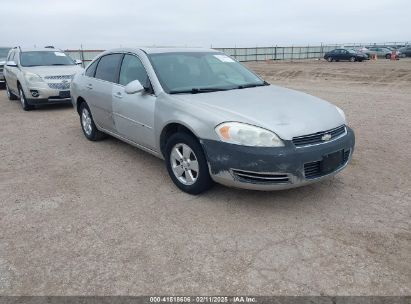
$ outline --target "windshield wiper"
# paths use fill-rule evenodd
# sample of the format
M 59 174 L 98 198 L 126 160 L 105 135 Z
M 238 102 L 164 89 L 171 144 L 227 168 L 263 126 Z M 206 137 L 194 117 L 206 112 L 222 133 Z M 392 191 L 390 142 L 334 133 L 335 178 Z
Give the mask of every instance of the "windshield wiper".
M 236 88 L 240 89 L 249 88 L 255 87 L 266 86 L 271 85 L 265 81 L 263 83 L 253 84 L 248 84 L 240 85 Z
M 193 89 L 183 90 L 172 90 L 168 93 L 171 94 L 189 93 L 193 94 L 202 93 L 221 91 L 226 91 L 230 89 L 222 88 L 191 88 Z

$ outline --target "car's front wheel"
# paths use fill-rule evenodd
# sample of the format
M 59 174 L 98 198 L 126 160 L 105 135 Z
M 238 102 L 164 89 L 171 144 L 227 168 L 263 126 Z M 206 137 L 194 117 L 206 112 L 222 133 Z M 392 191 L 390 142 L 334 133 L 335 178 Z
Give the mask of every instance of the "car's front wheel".
M 351 62 L 355 62 L 356 60 L 357 59 L 353 56 L 351 57 L 350 57 L 349 61 Z
M 199 194 L 209 189 L 214 184 L 210 176 L 206 158 L 202 148 L 198 140 L 191 135 L 186 133 L 175 133 L 168 139 L 165 150 L 165 156 L 167 169 L 169 174 L 175 185 L 183 191 L 192 194 Z
M 387 59 L 391 59 L 391 54 L 386 54 L 385 58 Z
M 31 105 L 29 105 L 25 96 L 23 89 L 22 89 L 21 86 L 18 87 L 19 91 L 21 105 L 24 111 L 28 111 L 33 109 L 34 107 Z
M 327 60 L 328 62 L 332 62 L 333 60 L 333 58 L 332 57 L 328 57 Z
M 10 87 L 9 89 L 8 85 L 6 81 L 6 93 L 9 100 L 17 100 L 17 96 L 11 92 Z
M 86 138 L 90 140 L 91 141 L 97 141 L 105 137 L 104 133 L 98 130 L 95 124 L 90 110 L 88 106 L 84 101 L 80 106 L 80 121 L 83 132 Z

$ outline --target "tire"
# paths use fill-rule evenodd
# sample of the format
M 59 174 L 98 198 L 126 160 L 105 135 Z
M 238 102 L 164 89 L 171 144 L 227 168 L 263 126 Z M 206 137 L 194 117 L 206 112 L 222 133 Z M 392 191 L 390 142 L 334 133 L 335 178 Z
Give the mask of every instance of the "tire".
M 85 102 L 82 102 L 80 106 L 80 121 L 81 127 L 86 138 L 91 141 L 97 141 L 102 139 L 106 137 L 106 135 L 102 132 L 98 130 L 95 124 L 90 110 L 88 106 Z
M 168 172 L 172 180 L 177 187 L 183 191 L 192 195 L 196 195 L 206 191 L 212 187 L 213 182 L 210 176 L 207 161 L 202 147 L 197 139 L 188 133 L 179 132 L 172 135 L 167 141 L 165 149 L 165 159 Z
M 18 88 L 20 97 L 20 102 L 23 110 L 25 111 L 29 111 L 33 109 L 35 107 L 33 106 L 28 104 L 23 90 L 19 84 Z
M 355 62 L 356 60 L 357 59 L 353 56 L 351 57 L 350 57 L 349 61 L 351 62 Z
M 7 81 L 6 84 L 6 93 L 9 100 L 16 100 L 19 98 L 16 95 L 11 92 L 7 84 Z
M 386 54 L 385 57 L 387 59 L 391 59 L 391 55 L 390 54 Z
M 328 57 L 327 60 L 328 62 L 332 62 L 333 60 L 333 58 L 332 57 Z

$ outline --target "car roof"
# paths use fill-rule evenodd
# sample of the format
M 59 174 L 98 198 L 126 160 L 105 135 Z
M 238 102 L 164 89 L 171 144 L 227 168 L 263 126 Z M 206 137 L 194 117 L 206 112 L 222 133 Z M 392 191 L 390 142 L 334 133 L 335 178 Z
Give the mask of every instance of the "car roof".
M 54 52 L 52 51 L 59 52 L 64 52 L 60 49 L 56 48 L 42 48 L 44 47 L 38 48 L 27 48 L 15 47 L 14 49 L 20 50 L 22 52 L 39 51 L 39 52 L 43 51 Z
M 213 49 L 201 48 L 194 48 L 174 47 L 141 47 L 137 48 L 119 48 L 107 50 L 106 52 L 135 52 L 136 50 L 140 50 L 148 54 L 170 53 L 179 52 L 214 52 L 216 53 L 220 51 L 218 51 Z

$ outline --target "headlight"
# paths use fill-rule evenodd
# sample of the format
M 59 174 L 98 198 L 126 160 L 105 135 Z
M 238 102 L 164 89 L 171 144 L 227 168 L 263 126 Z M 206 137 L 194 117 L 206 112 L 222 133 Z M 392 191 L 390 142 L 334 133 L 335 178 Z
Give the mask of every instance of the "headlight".
M 26 72 L 25 75 L 25 79 L 26 77 L 27 82 L 32 83 L 37 83 L 44 82 L 44 80 L 38 75 L 30 72 Z
M 219 125 L 215 128 L 216 132 L 220 139 L 222 141 L 233 144 L 248 146 L 273 147 L 281 147 L 285 145 L 280 138 L 274 133 L 265 129 L 258 127 L 242 123 L 236 122 L 227 122 Z
M 338 107 L 336 107 L 337 110 L 342 117 L 345 122 L 346 122 L 346 117 L 344 111 Z

